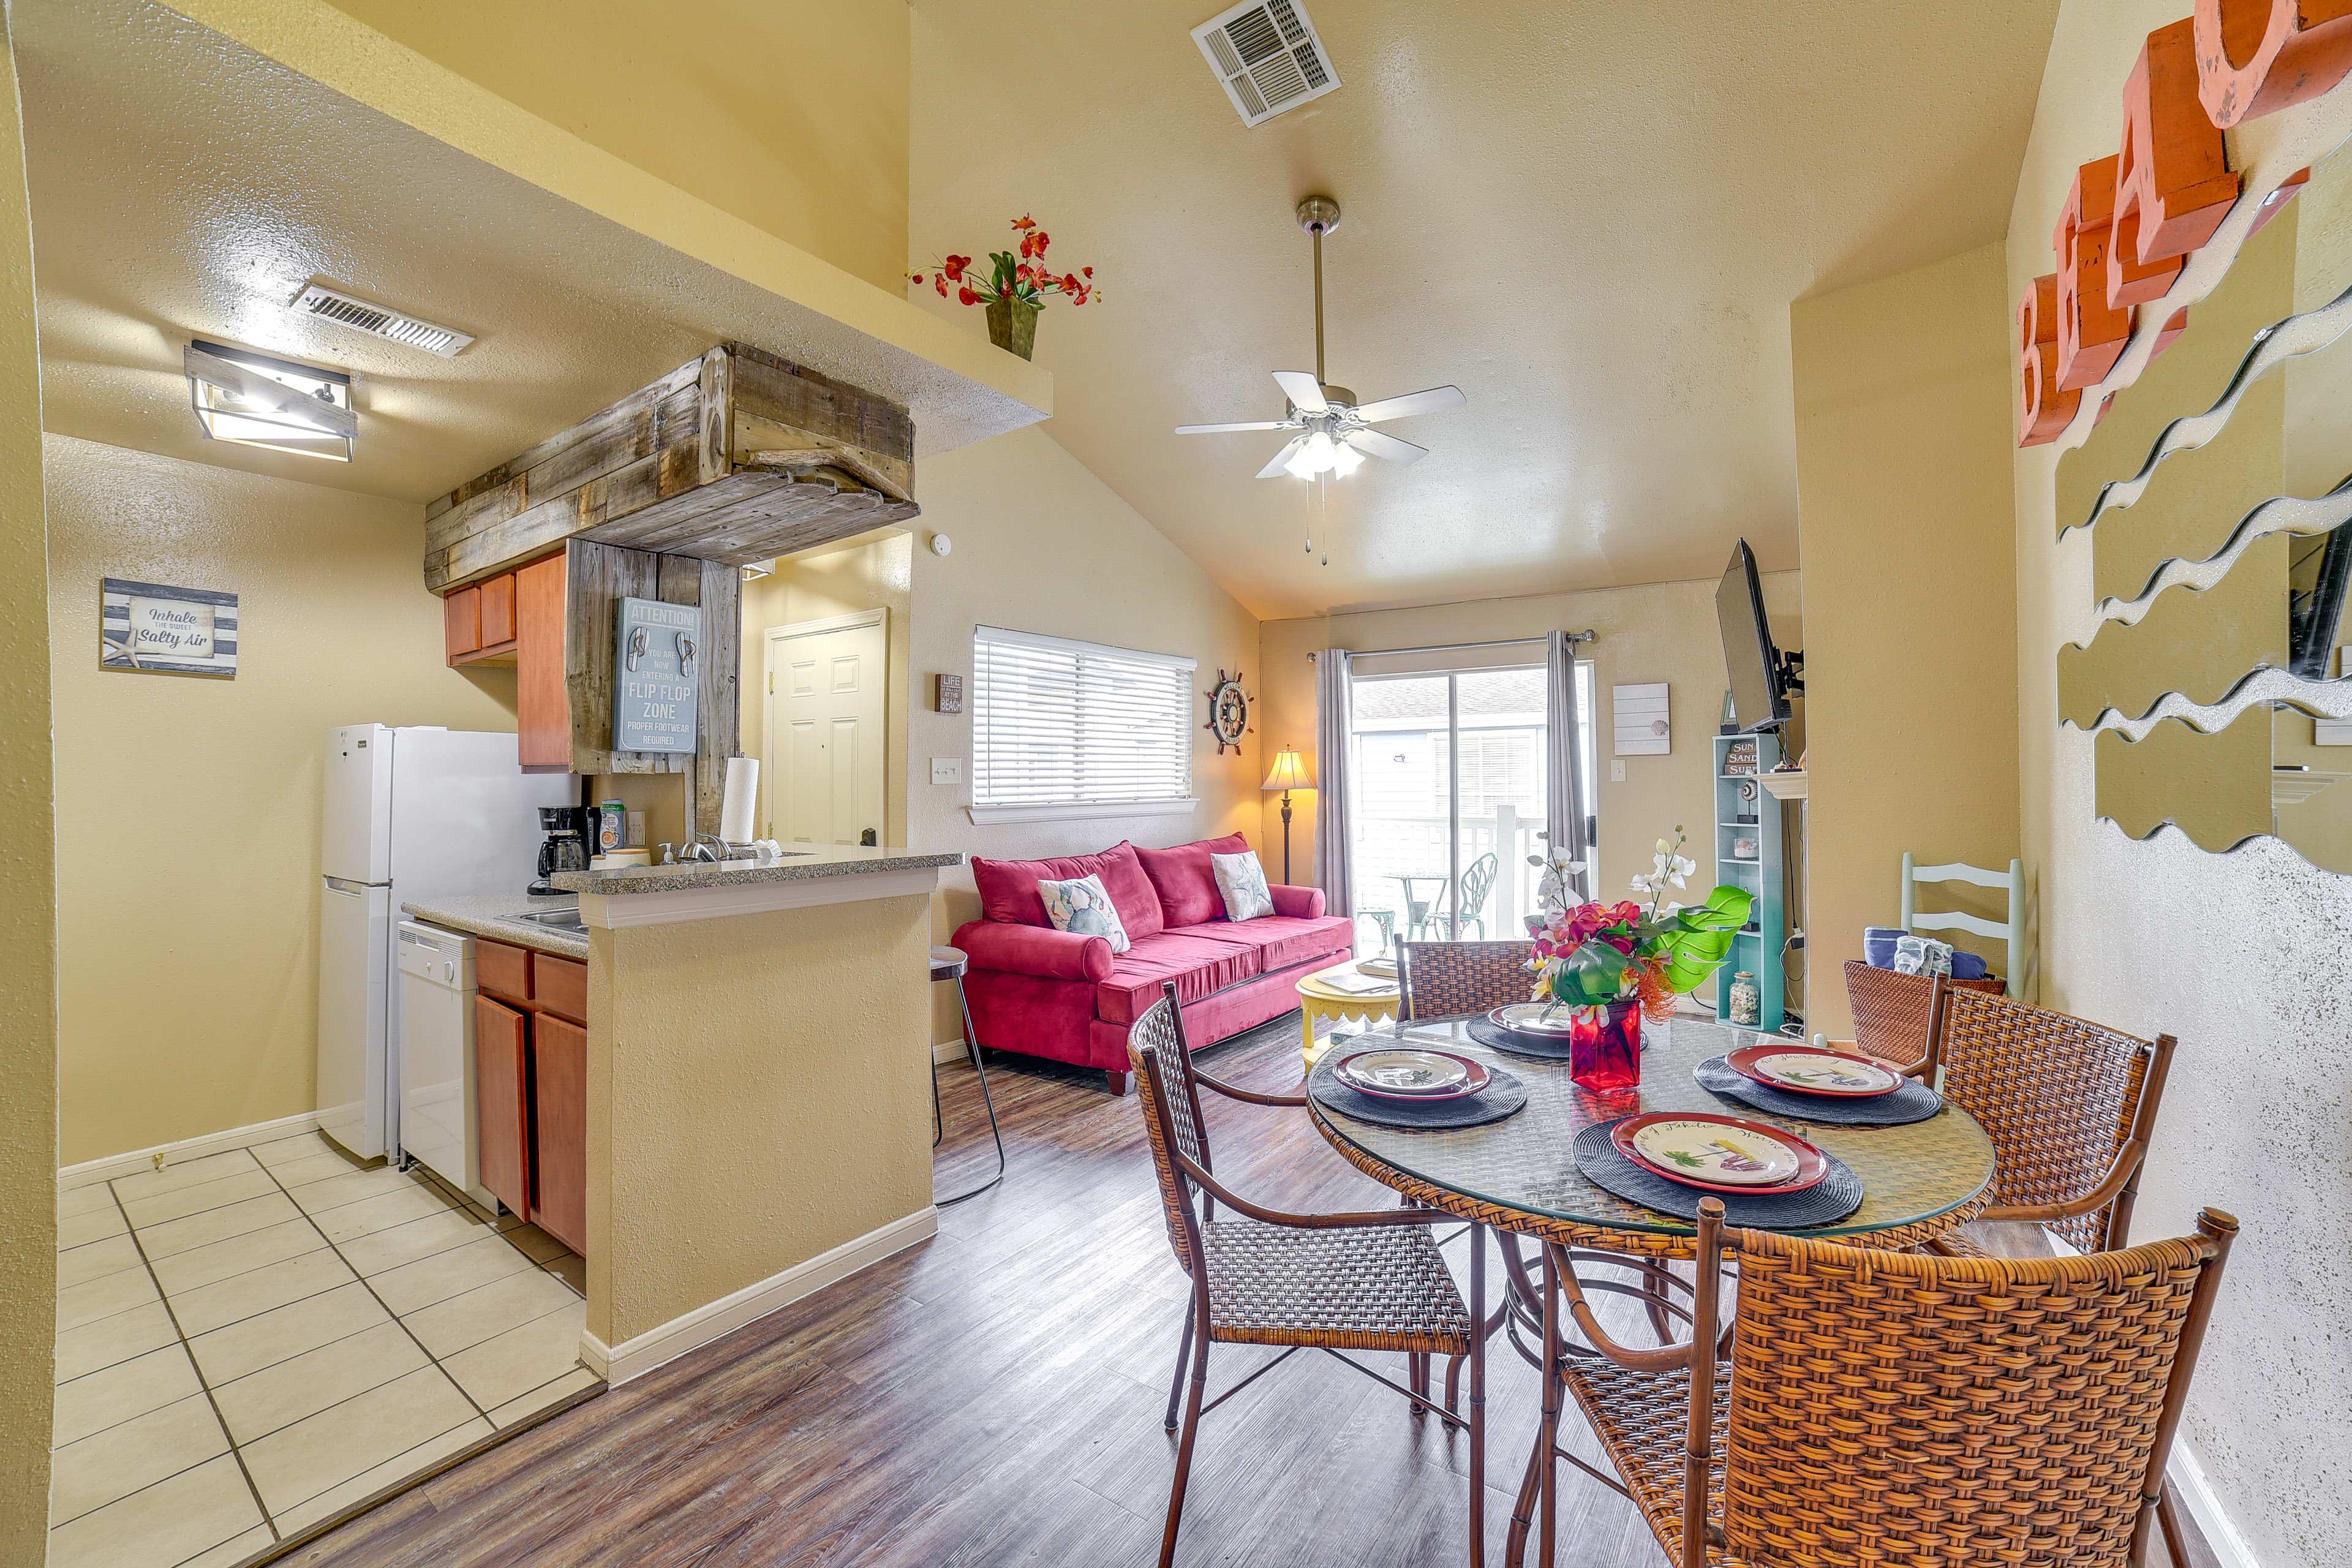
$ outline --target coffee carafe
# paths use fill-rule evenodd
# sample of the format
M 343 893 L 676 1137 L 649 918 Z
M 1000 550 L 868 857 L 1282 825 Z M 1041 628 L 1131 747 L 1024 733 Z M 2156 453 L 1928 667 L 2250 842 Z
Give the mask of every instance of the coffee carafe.
M 527 889 L 530 897 L 560 897 L 568 896 L 551 883 L 551 875 L 558 872 L 587 869 L 589 859 L 580 807 L 538 807 L 541 826 L 546 837 L 538 853 L 536 879 Z

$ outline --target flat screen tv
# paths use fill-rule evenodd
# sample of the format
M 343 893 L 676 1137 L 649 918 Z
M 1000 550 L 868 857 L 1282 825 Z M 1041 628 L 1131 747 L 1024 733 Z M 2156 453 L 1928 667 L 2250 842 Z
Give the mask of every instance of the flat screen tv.
M 1789 697 L 1797 681 L 1774 645 L 1765 612 L 1759 575 L 1752 551 L 1744 539 L 1738 543 L 1718 587 L 1717 603 L 1731 694 L 1735 727 L 1740 733 L 1778 730 L 1791 717 Z

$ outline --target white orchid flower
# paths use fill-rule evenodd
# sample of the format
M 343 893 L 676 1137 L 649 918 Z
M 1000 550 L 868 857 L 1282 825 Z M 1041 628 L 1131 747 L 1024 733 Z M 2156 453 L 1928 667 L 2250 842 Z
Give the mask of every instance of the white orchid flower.
M 1640 895 L 1647 896 L 1658 890 L 1657 881 L 1653 877 L 1638 874 L 1630 879 L 1631 889 Z
M 1675 888 L 1681 889 L 1687 888 L 1686 879 L 1696 871 L 1696 861 L 1684 857 L 1674 856 L 1665 869 L 1667 879 Z
M 1656 854 L 1662 860 L 1671 853 L 1672 848 L 1667 840 L 1662 837 L 1655 841 Z

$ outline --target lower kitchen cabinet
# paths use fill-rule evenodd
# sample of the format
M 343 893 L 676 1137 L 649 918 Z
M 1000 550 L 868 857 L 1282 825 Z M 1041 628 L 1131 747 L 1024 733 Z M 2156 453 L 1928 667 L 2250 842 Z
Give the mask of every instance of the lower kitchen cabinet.
M 531 1186 L 532 1142 L 530 1123 L 533 1100 L 530 1081 L 530 1019 L 527 1014 L 480 994 L 475 998 L 475 1062 L 478 1168 L 482 1184 L 515 1213 L 529 1215 Z
M 478 1163 L 482 1184 L 509 1209 L 584 1255 L 586 1248 L 586 1090 L 588 1032 L 578 1018 L 585 1013 L 585 966 L 571 960 L 484 939 L 476 940 L 476 1085 Z
M 551 1014 L 541 1013 L 532 1022 L 533 1087 L 539 1175 L 531 1220 L 583 1255 L 586 1249 L 585 1183 L 587 1031 Z

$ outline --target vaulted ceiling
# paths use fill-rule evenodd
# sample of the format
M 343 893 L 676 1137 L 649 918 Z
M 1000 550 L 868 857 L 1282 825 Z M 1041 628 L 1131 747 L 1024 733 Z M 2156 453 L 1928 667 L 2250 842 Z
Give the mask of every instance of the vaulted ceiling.
M 1990 0 L 1964 8 L 1851 0 L 1738 0 L 1681 7 L 1550 0 L 1308 0 L 1341 88 L 1255 130 L 1244 128 L 1189 36 L 1216 0 L 1033 0 L 1012 13 L 992 0 L 914 0 L 910 240 L 919 264 L 946 251 L 985 254 L 1024 211 L 1049 227 L 1056 262 L 1095 265 L 1105 298 L 1081 311 L 1047 310 L 1036 358 L 1058 377 L 1055 437 L 1262 616 L 1713 575 L 1743 534 L 1768 568 L 1795 566 L 1797 504 L 1788 323 L 1790 301 L 1934 260 L 2001 237 L 2051 34 L 2055 0 Z M 1332 489 L 1328 565 L 1305 549 L 1309 486 L 1252 477 L 1284 439 L 1278 433 L 1177 437 L 1178 423 L 1280 418 L 1285 404 L 1268 372 L 1313 367 L 1309 249 L 1292 208 L 1313 191 L 1337 196 L 1346 216 L 1326 247 L 1328 379 L 1372 399 L 1451 381 L 1469 395 L 1468 408 L 1384 427 L 1433 452 L 1409 470 L 1374 462 Z

